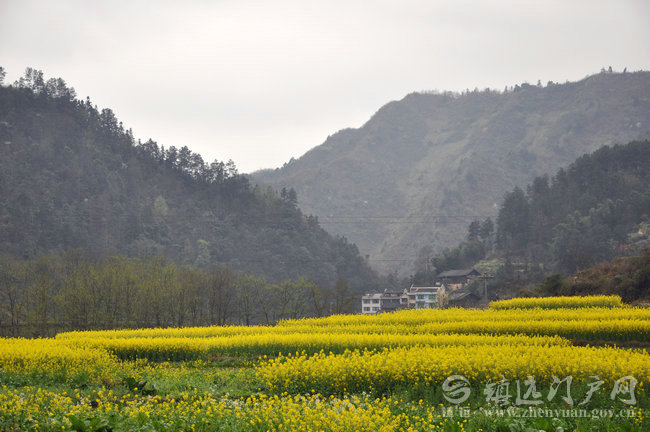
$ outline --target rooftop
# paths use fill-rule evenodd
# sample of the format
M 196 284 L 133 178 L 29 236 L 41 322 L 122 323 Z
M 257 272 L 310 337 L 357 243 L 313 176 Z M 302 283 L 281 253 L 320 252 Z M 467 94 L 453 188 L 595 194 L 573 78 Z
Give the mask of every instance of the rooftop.
M 470 269 L 462 269 L 450 270 L 442 272 L 437 276 L 438 278 L 453 277 L 465 277 L 473 274 L 476 275 L 480 275 L 480 272 L 472 268 L 468 268 Z

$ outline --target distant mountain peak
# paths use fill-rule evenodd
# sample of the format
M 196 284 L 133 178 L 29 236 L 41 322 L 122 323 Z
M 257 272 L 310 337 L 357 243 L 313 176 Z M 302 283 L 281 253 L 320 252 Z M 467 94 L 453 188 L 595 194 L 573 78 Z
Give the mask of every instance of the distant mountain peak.
M 584 154 L 606 145 L 650 137 L 650 72 L 620 73 L 603 72 L 579 81 L 541 86 L 522 83 L 505 92 L 489 90 L 462 93 L 413 93 L 383 106 L 360 128 L 339 131 L 295 161 L 280 169 L 253 173 L 254 180 L 277 187 L 294 187 L 300 198 L 300 205 L 305 213 L 318 215 L 323 226 L 330 231 L 345 236 L 358 245 L 362 254 L 368 254 L 373 267 L 386 271 L 398 270 L 406 274 L 412 269 L 412 260 L 419 249 L 426 244 L 433 244 L 436 250 L 457 244 L 472 218 L 496 217 L 496 205 L 507 191 L 516 186 L 525 187 L 535 176 L 554 172 Z

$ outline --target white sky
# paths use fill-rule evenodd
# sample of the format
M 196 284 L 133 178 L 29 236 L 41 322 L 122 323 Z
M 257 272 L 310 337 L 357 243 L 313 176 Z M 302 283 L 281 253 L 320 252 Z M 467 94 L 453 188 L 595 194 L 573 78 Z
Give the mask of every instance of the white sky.
M 108 108 L 143 141 L 150 137 L 166 147 L 186 145 L 209 161 L 233 159 L 241 172 L 276 167 L 322 143 L 328 135 L 347 127 L 359 127 L 386 103 L 418 90 L 459 90 L 488 87 L 498 89 L 524 82 L 575 81 L 611 65 L 616 71 L 650 70 L 650 0 L 611 0 L 379 1 L 330 0 L 232 1 L 176 1 L 0 0 L 0 64 L 7 72 L 5 84 L 14 82 L 28 66 L 43 70 L 46 77 L 60 77 L 76 89 L 80 98 L 88 97 L 101 108 Z

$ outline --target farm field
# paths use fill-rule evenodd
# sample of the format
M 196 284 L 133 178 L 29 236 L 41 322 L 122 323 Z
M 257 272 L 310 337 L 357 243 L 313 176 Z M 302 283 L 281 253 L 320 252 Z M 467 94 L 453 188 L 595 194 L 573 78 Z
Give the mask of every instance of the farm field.
M 650 431 L 650 399 L 646 390 L 650 380 L 650 309 L 631 307 L 620 302 L 620 297 L 517 299 L 493 303 L 489 309 L 406 310 L 377 316 L 347 315 L 282 321 L 274 326 L 240 326 L 70 332 L 48 339 L 0 339 L 0 430 L 79 431 L 195 431 L 539 431 Z

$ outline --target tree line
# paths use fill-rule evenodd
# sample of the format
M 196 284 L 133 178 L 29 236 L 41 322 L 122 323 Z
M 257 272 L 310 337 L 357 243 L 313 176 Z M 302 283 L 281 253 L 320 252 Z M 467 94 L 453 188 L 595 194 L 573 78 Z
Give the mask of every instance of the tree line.
M 4 256 L 0 261 L 0 330 L 3 336 L 50 336 L 59 331 L 78 330 L 239 324 L 244 325 L 260 324 L 269 325 L 283 319 L 320 316 L 351 312 L 358 306 L 357 297 L 350 289 L 347 281 L 340 279 L 332 286 L 324 287 L 304 278 L 269 284 L 264 278 L 237 272 L 222 266 L 214 265 L 202 268 L 178 265 L 160 256 L 144 259 L 113 255 L 100 258 L 92 258 L 81 250 L 74 250 L 58 255 L 43 255 L 33 259 L 22 260 Z

